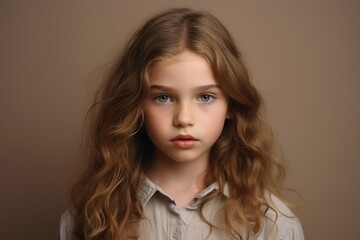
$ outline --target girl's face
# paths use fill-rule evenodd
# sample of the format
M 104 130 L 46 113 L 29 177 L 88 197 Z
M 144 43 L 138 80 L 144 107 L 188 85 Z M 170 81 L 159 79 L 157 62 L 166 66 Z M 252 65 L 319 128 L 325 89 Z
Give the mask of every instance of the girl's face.
M 208 161 L 210 149 L 221 134 L 228 111 L 227 98 L 217 84 L 209 65 L 201 56 L 187 51 L 168 60 L 155 63 L 150 72 L 149 79 L 151 91 L 149 95 L 144 101 L 145 127 L 148 135 L 154 145 L 154 156 L 155 160 L 161 160 L 181 162 L 204 161 Z

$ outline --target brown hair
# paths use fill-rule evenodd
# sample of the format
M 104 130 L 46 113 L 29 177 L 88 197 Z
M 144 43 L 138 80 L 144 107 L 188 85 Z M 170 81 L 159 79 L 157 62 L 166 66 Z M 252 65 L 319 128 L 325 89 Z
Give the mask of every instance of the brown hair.
M 136 31 L 125 47 L 106 82 L 100 89 L 97 99 L 90 111 L 91 129 L 89 151 L 89 164 L 87 170 L 72 190 L 72 210 L 75 221 L 75 234 L 82 239 L 123 239 L 136 237 L 137 227 L 143 216 L 142 207 L 137 194 L 142 181 L 142 172 L 147 163 L 147 155 L 152 149 L 152 144 L 147 137 L 142 125 L 142 103 L 148 91 L 147 76 L 153 62 L 165 58 L 170 58 L 187 50 L 203 56 L 211 67 L 220 87 L 228 97 L 231 116 L 226 122 L 222 134 L 212 148 L 210 156 L 210 168 L 207 173 L 206 181 L 207 185 L 215 181 L 219 183 L 220 190 L 208 196 L 200 207 L 200 215 L 205 222 L 212 225 L 202 214 L 203 206 L 211 199 L 217 197 L 227 183 L 230 193 L 230 198 L 224 200 L 225 231 L 237 239 L 247 239 L 251 234 L 259 231 L 261 223 L 269 206 L 266 200 L 268 194 L 277 194 L 284 177 L 284 167 L 274 158 L 272 134 L 270 130 L 260 116 L 261 98 L 249 80 L 249 76 L 242 57 L 228 31 L 214 16 L 206 12 L 195 11 L 188 9 L 171 9 L 152 18 Z M 247 231 L 241 233 L 235 226 L 239 224 Z

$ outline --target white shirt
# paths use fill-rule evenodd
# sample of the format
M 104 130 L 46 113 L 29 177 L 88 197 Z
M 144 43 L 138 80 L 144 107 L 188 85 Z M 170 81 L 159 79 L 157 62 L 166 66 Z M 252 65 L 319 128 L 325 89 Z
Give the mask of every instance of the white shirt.
M 139 240 L 198 240 L 202 239 L 215 240 L 219 239 L 224 240 L 229 240 L 234 239 L 224 234 L 223 230 L 214 227 L 210 233 L 210 228 L 200 217 L 198 213 L 198 208 L 203 198 L 218 188 L 218 184 L 214 183 L 196 195 L 193 201 L 188 206 L 181 208 L 177 207 L 174 200 L 169 196 L 158 186 L 153 183 L 149 179 L 145 178 L 145 183 L 139 193 L 140 200 L 143 206 L 145 219 L 140 222 L 139 229 Z M 270 209 L 267 212 L 262 224 L 261 230 L 255 235 L 250 238 L 253 240 L 303 240 L 304 236 L 300 222 L 287 206 L 274 196 L 271 196 L 271 206 L 278 210 L 276 218 L 276 212 Z M 216 198 L 209 201 L 203 208 L 204 217 L 216 226 L 225 226 L 221 212 L 222 204 L 221 198 Z M 60 240 L 74 240 L 78 239 L 73 235 L 73 221 L 69 212 L 68 210 L 61 216 L 60 229 Z M 222 197 L 229 197 L 226 187 Z

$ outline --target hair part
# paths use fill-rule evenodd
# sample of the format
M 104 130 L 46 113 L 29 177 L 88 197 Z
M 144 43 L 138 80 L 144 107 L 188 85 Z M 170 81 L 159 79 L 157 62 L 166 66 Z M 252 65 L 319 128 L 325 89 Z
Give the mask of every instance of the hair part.
M 149 89 L 148 78 L 151 67 L 155 62 L 171 58 L 185 51 L 189 51 L 201 55 L 208 62 L 219 85 L 229 100 L 230 119 L 226 120 L 222 134 L 211 150 L 210 163 L 205 184 L 210 184 L 215 181 L 219 183 L 220 189 L 216 194 L 209 195 L 201 205 L 199 211 L 201 218 L 212 227 L 211 222 L 203 216 L 202 210 L 206 203 L 219 195 L 227 183 L 230 191 L 230 198 L 224 200 L 225 231 L 237 239 L 247 239 L 251 234 L 259 231 L 261 223 L 269 206 L 266 200 L 266 194 L 277 194 L 284 178 L 284 168 L 274 155 L 272 132 L 260 116 L 262 100 L 254 86 L 250 83 L 249 75 L 242 56 L 229 33 L 219 20 L 209 13 L 184 8 L 168 10 L 153 17 L 137 30 L 128 42 L 107 79 L 101 87 L 89 114 L 90 122 L 88 167 L 84 174 L 72 190 L 72 211 L 75 218 L 75 234 L 82 239 L 125 239 L 136 238 L 138 223 L 144 218 L 143 211 L 137 192 L 143 180 L 142 175 L 149 159 L 145 157 L 152 153 L 152 144 L 142 126 L 142 115 L 143 99 L 147 96 Z M 243 226 L 245 232 L 239 232 L 239 225 Z

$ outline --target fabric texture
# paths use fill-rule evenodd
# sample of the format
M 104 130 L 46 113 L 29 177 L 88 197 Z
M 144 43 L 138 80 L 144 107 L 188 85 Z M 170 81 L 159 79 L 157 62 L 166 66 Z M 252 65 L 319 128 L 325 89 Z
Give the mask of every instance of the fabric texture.
M 222 208 L 222 198 L 230 197 L 226 186 L 221 197 L 213 199 L 206 204 L 203 209 L 204 217 L 217 227 L 210 228 L 210 226 L 202 220 L 198 212 L 199 205 L 202 201 L 204 197 L 219 188 L 218 184 L 214 183 L 196 195 L 192 202 L 188 206 L 181 208 L 177 207 L 174 200 L 161 189 L 161 188 L 145 177 L 145 182 L 139 193 L 140 200 L 143 206 L 144 210 L 145 219 L 140 222 L 139 231 L 139 240 L 190 240 L 194 239 L 223 240 L 227 240 L 234 239 L 224 233 L 222 229 L 224 222 L 221 210 Z M 269 203 L 276 211 L 269 209 L 266 214 L 266 218 L 263 220 L 261 230 L 255 235 L 250 238 L 253 240 L 303 240 L 304 237 L 301 225 L 297 217 L 291 211 L 288 207 L 275 196 L 270 196 Z M 60 240 L 77 240 L 73 233 L 73 221 L 68 209 L 62 216 L 60 222 Z M 241 230 L 241 225 L 238 229 Z

